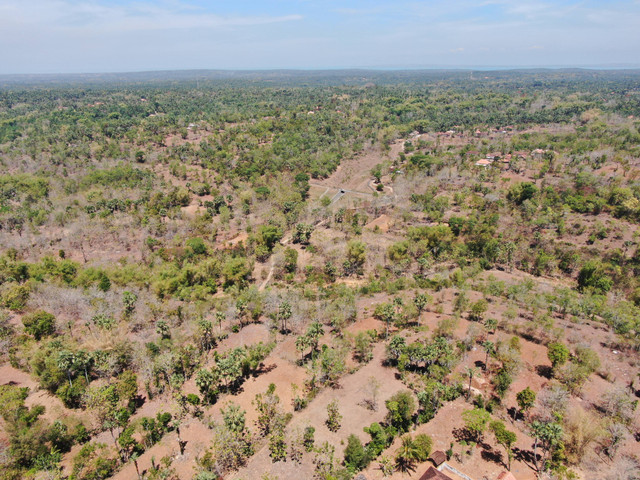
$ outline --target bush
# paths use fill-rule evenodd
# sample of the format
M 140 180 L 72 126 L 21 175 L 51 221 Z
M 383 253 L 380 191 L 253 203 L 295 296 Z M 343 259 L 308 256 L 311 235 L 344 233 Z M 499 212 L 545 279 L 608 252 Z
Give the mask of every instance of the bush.
M 56 391 L 56 395 L 62 400 L 66 407 L 71 408 L 80 408 L 82 405 L 82 401 L 87 389 L 87 384 L 85 378 L 76 378 L 74 382 L 70 384 L 66 382 L 61 385 Z
M 548 344 L 548 348 L 547 355 L 552 365 L 552 368 L 555 370 L 560 366 L 564 364 L 569 359 L 570 353 L 569 349 L 563 344 L 556 342 Z
M 383 452 L 390 445 L 393 440 L 393 436 L 388 429 L 386 429 L 376 422 L 371 424 L 369 427 L 365 427 L 363 430 L 371 436 L 371 441 L 368 443 L 366 448 L 368 453 L 369 458 L 374 459 Z
M 353 472 L 357 472 L 363 469 L 368 465 L 369 461 L 368 455 L 359 438 L 352 433 L 348 438 L 347 446 L 344 453 L 344 461 L 346 466 Z
M 414 438 L 413 442 L 417 449 L 417 459 L 420 463 L 426 461 L 429 457 L 431 453 L 432 447 L 433 442 L 430 436 L 426 434 L 419 434 Z
M 73 462 L 73 470 L 70 479 L 75 480 L 103 480 L 108 478 L 115 472 L 117 465 L 117 459 L 107 457 L 108 449 L 105 444 L 95 443 L 91 443 L 84 446 L 76 456 Z
M 582 292 L 591 288 L 596 293 L 604 294 L 608 292 L 614 284 L 611 278 L 605 274 L 603 266 L 595 261 L 588 261 L 580 271 L 578 277 L 578 289 Z
M 33 313 L 23 316 L 22 321 L 26 331 L 33 336 L 36 340 L 40 340 L 42 337 L 52 335 L 55 331 L 55 317 L 53 314 L 40 310 Z
M 7 308 L 13 311 L 22 311 L 25 307 L 30 294 L 30 287 L 26 284 L 9 284 L 1 291 L 0 303 Z
M 385 402 L 388 410 L 387 417 L 388 423 L 399 432 L 407 432 L 411 426 L 413 414 L 416 412 L 416 403 L 411 393 L 407 391 L 403 392 L 398 392 Z
M 338 406 L 338 402 L 334 400 L 328 404 L 327 408 L 327 412 L 328 416 L 326 422 L 327 428 L 332 432 L 337 432 L 339 429 L 342 416 L 339 412 Z
M 496 392 L 500 398 L 504 397 L 511 384 L 513 380 L 511 376 L 507 370 L 503 368 L 496 374 L 492 381 L 493 385 L 495 386 Z

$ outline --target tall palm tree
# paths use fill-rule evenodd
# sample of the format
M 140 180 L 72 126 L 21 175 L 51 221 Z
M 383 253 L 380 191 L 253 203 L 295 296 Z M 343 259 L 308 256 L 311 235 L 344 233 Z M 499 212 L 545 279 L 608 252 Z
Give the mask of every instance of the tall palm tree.
M 494 354 L 495 352 L 495 344 L 490 341 L 486 341 L 482 343 L 482 346 L 486 353 L 486 356 L 483 369 L 486 371 L 488 368 L 488 360 L 489 356 Z
M 474 367 L 466 367 L 464 370 L 465 376 L 468 376 L 469 380 L 469 382 L 467 394 L 467 400 L 470 398 L 472 378 L 478 373 L 478 369 Z

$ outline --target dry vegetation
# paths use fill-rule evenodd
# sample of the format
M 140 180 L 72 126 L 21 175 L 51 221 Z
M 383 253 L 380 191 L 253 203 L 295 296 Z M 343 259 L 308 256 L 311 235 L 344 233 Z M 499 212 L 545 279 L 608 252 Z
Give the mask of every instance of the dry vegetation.
M 634 480 L 639 470 L 640 258 L 636 228 L 640 219 L 640 78 L 636 73 L 492 73 L 480 84 L 453 73 L 399 80 L 391 74 L 374 76 L 378 86 L 350 86 L 351 78 L 311 79 L 304 85 L 284 76 L 281 85 L 215 82 L 195 90 L 187 85 L 149 84 L 7 88 L 0 90 L 0 479 L 299 479 L 349 479 L 361 472 L 369 479 L 420 478 L 433 451 L 445 451 L 448 465 L 476 480 L 493 479 L 508 468 L 518 480 L 538 478 Z

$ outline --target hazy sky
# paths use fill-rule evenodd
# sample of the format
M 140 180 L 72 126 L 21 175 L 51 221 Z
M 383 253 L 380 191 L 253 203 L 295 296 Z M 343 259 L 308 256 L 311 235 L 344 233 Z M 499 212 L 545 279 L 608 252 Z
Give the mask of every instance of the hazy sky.
M 0 73 L 48 73 L 133 71 L 179 69 L 243 69 L 371 67 L 381 68 L 464 66 L 533 66 L 640 65 L 640 0 L 450 0 L 446 1 L 362 0 L 228 0 L 220 1 L 186 0 L 0 0 Z

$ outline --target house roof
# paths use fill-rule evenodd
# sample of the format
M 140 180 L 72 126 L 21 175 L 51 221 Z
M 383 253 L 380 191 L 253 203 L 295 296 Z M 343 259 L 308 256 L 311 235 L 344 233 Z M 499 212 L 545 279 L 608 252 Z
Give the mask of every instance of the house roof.
M 498 480 L 517 480 L 511 472 L 504 471 L 500 473 L 498 477 Z
M 432 466 L 430 466 L 425 473 L 421 476 L 419 480 L 452 480 L 450 477 L 439 471 Z
M 492 162 L 490 160 L 484 159 L 479 159 L 475 164 L 475 165 L 482 166 L 486 166 L 491 165 Z
M 430 458 L 435 465 L 438 466 L 445 462 L 447 458 L 445 452 L 444 452 L 440 450 L 433 452 L 433 453 Z

